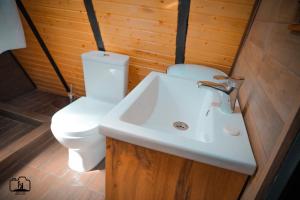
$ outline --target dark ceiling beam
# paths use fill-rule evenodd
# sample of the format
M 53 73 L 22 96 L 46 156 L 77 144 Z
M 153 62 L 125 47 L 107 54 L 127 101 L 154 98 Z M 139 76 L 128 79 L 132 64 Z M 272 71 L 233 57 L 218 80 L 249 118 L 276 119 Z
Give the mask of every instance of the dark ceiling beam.
M 84 0 L 84 2 L 87 13 L 91 28 L 92 28 L 93 33 L 95 40 L 97 44 L 98 50 L 105 51 L 105 49 L 103 41 L 100 30 L 96 15 L 95 16 L 95 11 L 93 5 L 92 0 Z
M 69 93 L 70 91 L 70 89 L 61 72 L 60 71 L 58 66 L 52 56 L 50 52 L 42 38 L 32 20 L 30 16 L 26 10 L 21 0 L 16 0 L 17 5 L 22 14 L 27 22 L 32 31 L 39 43 L 41 47 L 51 64 L 56 73 L 56 74 L 67 92 Z
M 176 40 L 176 54 L 175 63 L 177 64 L 186 62 L 185 61 L 185 53 L 186 41 L 188 26 L 189 17 L 190 7 L 190 0 L 179 0 L 178 9 L 177 31 Z

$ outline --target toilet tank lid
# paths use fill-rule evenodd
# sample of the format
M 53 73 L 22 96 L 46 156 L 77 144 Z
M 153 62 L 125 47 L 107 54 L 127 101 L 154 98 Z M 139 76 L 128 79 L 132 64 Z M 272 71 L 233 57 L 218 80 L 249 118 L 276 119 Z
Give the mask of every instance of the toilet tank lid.
M 168 75 L 184 78 L 193 80 L 198 81 L 196 80 L 201 80 L 216 81 L 213 77 L 213 76 L 218 75 L 226 75 L 225 73 L 217 69 L 212 68 L 207 66 L 194 64 L 176 64 L 168 67 L 167 72 Z
M 126 66 L 128 62 L 129 58 L 129 56 L 115 53 L 104 51 L 92 51 L 84 53 L 81 56 L 83 60 L 90 60 L 95 61 L 101 63 L 105 63 L 115 65 L 121 65 Z

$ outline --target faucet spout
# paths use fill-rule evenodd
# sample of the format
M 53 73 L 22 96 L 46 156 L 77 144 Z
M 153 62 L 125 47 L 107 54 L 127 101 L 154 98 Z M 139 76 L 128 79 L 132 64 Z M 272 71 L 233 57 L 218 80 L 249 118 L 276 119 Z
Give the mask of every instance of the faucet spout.
M 227 94 L 230 94 L 233 90 L 234 88 L 229 86 L 227 83 L 217 83 L 209 81 L 198 81 L 197 83 L 198 87 L 203 86 L 205 86 L 213 88 L 221 91 Z
M 244 80 L 244 78 L 242 77 L 231 77 L 223 76 L 217 75 L 219 76 L 214 76 L 214 79 L 219 80 L 225 80 L 225 82 L 221 83 L 217 83 L 209 81 L 201 81 L 203 80 L 197 81 L 197 83 L 198 87 L 202 86 L 209 87 L 213 88 L 222 92 L 228 95 L 229 97 L 230 105 L 230 109 L 229 109 L 231 113 L 234 112 L 236 100 L 237 100 L 239 90 Z M 222 109 L 226 112 L 228 112 L 227 109 Z

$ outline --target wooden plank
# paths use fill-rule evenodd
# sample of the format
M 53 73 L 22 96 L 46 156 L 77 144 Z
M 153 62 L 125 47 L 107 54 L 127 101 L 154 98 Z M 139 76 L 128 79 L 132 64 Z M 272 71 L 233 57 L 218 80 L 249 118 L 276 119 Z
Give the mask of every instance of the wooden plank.
M 109 13 L 96 13 L 98 19 L 100 24 L 115 25 L 115 26 L 126 27 L 134 29 L 153 31 L 160 33 L 164 33 L 174 35 L 176 34 L 177 27 L 175 23 L 170 24 L 164 21 L 165 20 L 160 20 L 156 21 L 139 18 L 126 16 L 123 16 L 116 14 L 113 15 Z M 175 17 L 174 22 L 176 19 Z
M 211 0 L 209 1 L 192 1 L 191 4 L 189 25 L 189 29 L 187 39 L 187 45 L 186 58 L 187 62 L 205 65 L 220 69 L 226 73 L 229 73 L 235 58 L 237 51 L 251 12 L 253 5 L 253 1 L 233 1 Z
M 121 0 L 105 0 L 103 1 L 110 2 L 111 2 L 123 4 L 135 5 L 139 6 L 144 7 L 158 8 L 166 10 L 172 10 L 177 11 L 178 7 L 178 2 L 173 0 L 163 0 L 165 1 L 157 0 L 148 1 L 134 0 L 127 0 L 129 1 Z M 98 0 L 97 0 L 95 1 L 100 1 Z
M 200 163 L 175 156 L 152 150 L 113 139 L 107 137 L 106 142 L 106 198 L 112 200 L 125 199 L 129 199 L 133 200 L 138 199 L 155 199 L 159 200 L 178 199 L 217 199 L 237 199 L 242 188 L 248 176 L 242 174 Z
M 47 33 L 42 32 L 41 35 L 45 40 L 46 43 L 62 43 L 66 45 L 73 46 L 86 49 L 92 49 L 96 47 L 96 45 L 94 41 L 92 40 L 86 41 L 75 38 L 66 37 L 58 35 L 54 35 Z
M 112 35 L 106 34 L 104 34 L 102 38 L 106 41 L 107 45 L 112 45 L 119 44 L 119 45 L 135 49 L 147 51 L 154 52 L 161 55 L 166 56 L 173 56 L 175 52 L 175 47 L 166 48 L 164 45 L 161 45 L 156 43 L 152 43 L 144 41 L 139 40 L 134 38 L 128 39 L 124 38 L 120 38 Z
M 52 56 L 38 31 L 31 18 L 21 1 L 17 1 L 16 3 L 24 18 L 28 24 L 33 33 L 40 45 L 56 73 L 56 74 L 63 85 L 66 91 L 66 92 L 70 92 L 70 89 L 68 85 L 60 71 Z
M 30 66 L 36 64 L 36 62 L 33 62 L 29 65 L 24 62 L 22 58 L 18 57 L 23 54 L 22 53 L 32 49 L 32 45 L 34 45 L 34 51 L 32 51 L 32 54 L 28 57 L 35 58 L 39 58 L 43 62 L 42 66 L 44 66 L 50 70 L 54 71 L 53 70 L 51 66 L 43 52 L 40 46 L 31 31 L 26 31 L 26 29 L 28 30 L 29 29 L 27 23 L 26 23 L 21 15 L 23 26 L 25 30 L 26 40 L 27 44 L 27 48 L 25 49 L 14 50 L 14 54 L 24 66 L 25 70 L 28 70 Z M 51 88 L 53 84 L 57 85 L 56 89 L 50 89 L 52 90 L 50 91 L 58 94 L 62 94 L 66 95 L 62 87 L 59 83 L 56 82 L 60 81 L 56 78 L 55 80 L 56 75 L 55 74 L 49 75 L 51 74 L 45 74 L 41 72 L 37 75 L 32 74 L 29 72 L 29 75 L 37 85 L 38 89 L 43 89 L 44 87 L 42 88 L 41 84 L 37 83 L 39 81 L 35 78 L 40 76 L 44 78 L 41 79 L 46 79 L 50 76 L 53 80 L 50 84 L 50 81 L 47 86 Z
M 70 38 L 74 38 L 79 40 L 88 41 L 93 41 L 93 37 L 92 33 L 87 32 L 77 31 L 77 29 L 70 29 L 63 27 L 53 26 L 49 25 L 46 23 L 35 23 L 37 27 L 38 27 L 41 34 L 54 35 L 58 35 L 64 37 Z
M 238 46 L 234 45 L 222 44 L 221 42 L 217 42 L 205 40 L 203 40 L 196 38 L 192 38 L 194 39 L 188 40 L 188 47 L 190 47 L 190 48 L 186 50 L 195 51 L 201 52 L 202 51 L 207 53 L 223 55 L 229 57 L 234 57 L 236 52 L 238 48 Z
M 53 8 L 57 8 L 67 10 L 71 10 L 85 12 L 84 4 L 82 0 L 63 1 L 59 0 L 38 0 L 40 1 L 32 0 L 22 0 L 25 6 L 26 5 L 30 5 L 34 4 L 36 5 L 48 7 Z
M 191 61 L 195 63 L 202 62 L 210 63 L 215 64 L 226 67 L 231 67 L 233 61 L 233 57 L 217 54 L 205 52 L 204 50 L 198 52 L 194 50 L 187 50 L 187 52 L 185 52 L 189 55 L 185 58 L 187 58 L 187 62 L 191 62 Z
M 69 29 L 74 30 L 74 27 L 76 27 L 75 31 L 79 31 L 87 33 L 92 33 L 91 30 L 90 26 L 88 22 L 89 21 L 84 22 L 72 21 L 61 19 L 57 17 L 48 17 L 37 15 L 31 15 L 32 19 L 34 22 L 35 23 L 39 23 L 46 24 L 50 26 L 61 28 Z
M 109 2 L 98 0 L 96 1 L 95 2 L 95 6 L 96 12 L 101 13 L 107 13 L 130 17 L 134 17 L 139 16 L 139 18 L 144 19 L 158 21 L 162 21 L 165 23 L 176 24 L 177 14 L 177 12 L 173 11 L 166 10 L 149 7 L 138 6 L 130 4 L 122 3 Z
M 169 65 L 174 64 L 176 43 L 178 1 L 167 0 L 163 1 L 157 0 L 153 1 L 123 0 L 95 0 L 93 2 L 96 13 L 97 19 L 101 27 L 101 33 L 108 51 L 130 55 L 130 68 L 135 69 L 130 71 L 129 85 L 133 87 L 150 71 L 143 69 L 150 69 L 165 72 Z M 58 0 L 41 0 L 37 2 L 30 0 L 22 0 L 32 18 L 55 60 L 61 67 L 61 71 L 68 81 L 81 93 L 84 89 L 82 82 L 82 64 L 80 55 L 86 51 L 95 50 L 97 46 L 93 39 L 93 35 L 88 20 L 83 0 L 62 1 Z M 192 1 L 192 16 L 189 25 L 187 44 L 186 61 L 198 64 L 203 64 L 220 69 L 228 73 L 235 55 L 236 49 L 240 41 L 240 36 L 247 21 L 248 10 L 252 7 L 253 2 L 249 0 L 238 1 L 234 0 L 212 0 L 204 1 Z M 32 53 L 38 64 L 48 66 L 43 60 L 43 56 L 29 29 L 25 27 L 25 32 L 28 43 L 28 52 L 19 55 L 29 64 L 33 63 L 29 58 Z M 142 73 L 137 73 L 139 67 Z M 75 83 L 80 80 L 80 84 Z
M 28 11 L 31 15 L 48 17 L 57 18 L 70 21 L 78 22 L 83 22 L 87 23 L 88 21 L 87 13 L 84 11 L 77 10 L 77 11 L 59 8 L 53 8 L 41 5 L 40 6 L 38 2 L 37 2 L 30 4 L 25 4 L 27 5 L 26 7 Z
M 165 63 L 164 66 L 171 65 L 174 59 L 174 56 L 163 56 L 156 53 L 151 53 L 148 51 L 144 51 L 132 49 L 128 49 L 128 48 L 125 49 L 119 46 L 112 46 L 108 45 L 108 50 L 113 51 L 120 53 L 129 54 L 133 61 L 134 60 L 141 60 L 145 61 L 147 60 L 153 64 L 150 64 L 154 67 L 162 65 L 158 63 Z M 71 59 L 78 60 L 79 55 L 78 57 L 74 55 L 78 54 L 84 53 L 84 49 L 76 48 L 76 49 L 70 46 L 63 46 L 60 44 L 56 44 L 48 42 L 47 44 L 49 48 L 50 48 L 53 55 L 59 60 L 59 57 L 67 57 Z M 158 61 L 153 62 L 152 59 L 156 60 Z M 72 54 L 71 57 L 67 54 Z
M 207 0 L 210 1 L 216 1 L 220 2 L 233 3 L 245 5 L 253 5 L 254 3 L 254 1 L 252 0 Z
M 299 131 L 300 85 L 300 75 L 295 68 L 290 68 L 290 63 L 300 63 L 299 49 L 300 39 L 286 28 L 291 21 L 276 20 L 286 14 L 279 12 L 273 12 L 279 10 L 286 12 L 288 17 L 293 12 L 297 2 L 291 2 L 284 5 L 285 9 L 281 10 L 281 3 L 274 4 L 267 1 L 262 1 L 256 18 L 253 24 L 248 37 L 237 61 L 236 66 L 233 72 L 234 75 L 243 75 L 246 80 L 240 91 L 240 100 L 245 121 L 256 159 L 258 164 L 258 168 L 256 173 L 250 180 L 241 199 L 264 199 L 269 185 L 274 179 L 276 175 L 276 171 L 281 164 L 292 140 Z
M 126 27 L 111 25 L 101 24 L 101 26 L 106 34 L 109 34 L 121 37 L 128 38 L 133 38 L 137 39 L 154 43 L 167 45 L 171 46 L 175 46 L 175 37 L 176 36 L 163 33 L 161 33 L 151 30 L 146 30 L 134 29 Z M 124 34 L 125 31 L 128 34 Z
M 241 38 L 240 37 L 240 33 L 236 33 L 231 31 L 225 31 L 218 28 L 214 28 L 201 26 L 198 26 L 194 25 L 196 26 L 191 26 L 188 31 L 189 34 L 191 38 L 198 38 L 202 40 L 218 42 L 225 44 L 238 46 L 240 43 Z
M 173 64 L 174 62 L 175 55 L 171 56 L 158 54 L 158 53 L 145 50 L 136 49 L 132 48 L 121 47 L 117 45 L 109 45 L 110 49 L 112 49 L 117 52 L 127 54 L 133 59 L 130 60 L 146 60 L 150 62 L 156 63 L 167 64 Z
M 66 53 L 80 56 L 83 53 L 87 51 L 86 49 L 78 46 L 74 46 L 66 45 L 62 43 L 47 42 L 47 46 L 51 49 L 52 52 L 53 50 L 56 51 L 64 52 Z M 30 47 L 32 47 L 32 46 L 36 47 L 36 44 L 29 44 Z M 30 38 L 29 39 L 30 41 Z
M 238 19 L 248 20 L 249 15 L 250 15 L 252 9 L 252 5 L 248 5 L 237 3 L 228 2 L 212 1 L 192 1 L 192 4 L 194 8 L 194 12 L 196 13 L 200 13 L 208 15 L 214 15 L 228 17 Z
M 76 56 L 77 57 L 70 56 L 70 54 L 61 54 L 59 51 L 59 53 L 56 51 L 53 52 L 52 50 L 52 53 L 53 57 L 58 61 L 56 62 L 60 65 L 63 64 L 71 68 L 72 69 L 81 70 L 82 68 L 82 62 L 81 58 Z M 32 58 L 32 53 L 28 51 L 26 51 L 26 53 L 19 54 L 18 57 L 25 60 L 32 60 L 30 61 L 38 60 L 38 61 L 42 59 L 38 58 Z M 42 61 L 45 61 L 43 58 Z M 63 66 L 60 67 L 63 68 Z

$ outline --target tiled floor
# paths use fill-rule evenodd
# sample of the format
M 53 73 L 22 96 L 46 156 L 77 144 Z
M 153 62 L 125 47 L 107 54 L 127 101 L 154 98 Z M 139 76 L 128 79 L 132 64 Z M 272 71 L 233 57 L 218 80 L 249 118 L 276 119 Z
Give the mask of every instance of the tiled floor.
M 68 168 L 67 161 L 68 155 L 67 150 L 54 139 L 49 140 L 51 141 L 46 142 L 45 147 L 40 151 L 20 160 L 21 161 L 5 171 L 0 173 L 1 176 L 6 176 L 6 181 L 0 184 L 0 199 L 47 199 L 51 200 L 72 199 L 104 199 L 105 185 L 105 170 L 102 170 L 104 163 L 102 163 L 93 170 L 89 172 L 80 173 L 73 171 Z M 9 179 L 13 177 L 18 177 L 21 176 L 25 176 L 31 180 L 31 191 L 26 193 L 23 195 L 17 195 L 9 191 Z

